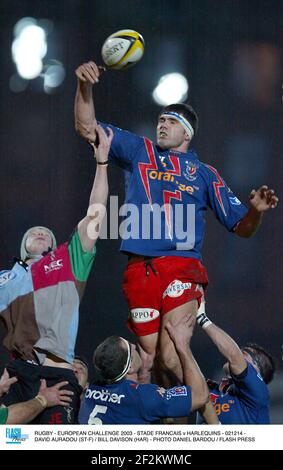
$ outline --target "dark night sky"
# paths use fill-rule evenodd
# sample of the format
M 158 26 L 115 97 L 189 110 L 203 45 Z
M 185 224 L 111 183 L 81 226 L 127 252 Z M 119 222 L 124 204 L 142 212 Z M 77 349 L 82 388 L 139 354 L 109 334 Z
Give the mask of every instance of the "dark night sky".
M 136 29 L 143 34 L 146 44 L 145 57 L 133 68 L 123 72 L 108 71 L 95 90 L 96 113 L 100 119 L 153 138 L 156 118 L 160 108 L 152 101 L 151 93 L 161 74 L 176 70 L 186 75 L 190 84 L 189 100 L 200 116 L 200 130 L 194 145 L 202 160 L 215 166 L 240 199 L 247 202 L 250 189 L 265 183 L 279 191 L 282 186 L 282 103 L 281 99 L 282 55 L 282 3 L 278 1 L 237 1 L 155 0 L 120 0 L 119 7 L 110 0 L 66 0 L 54 1 L 2 0 L 0 8 L 0 60 L 1 66 L 0 107 L 0 147 L 1 151 L 0 196 L 0 269 L 7 269 L 18 252 L 22 235 L 29 226 L 40 224 L 53 228 L 59 241 L 65 241 L 86 210 L 95 167 L 90 150 L 74 131 L 73 106 L 76 84 L 74 70 L 81 63 L 95 57 L 100 61 L 100 48 L 105 38 L 114 31 L 125 28 Z M 209 315 L 241 344 L 248 340 L 257 341 L 272 352 L 280 367 L 282 351 L 282 244 L 282 210 L 280 206 L 276 211 L 267 214 L 259 233 L 251 240 L 242 240 L 229 233 L 209 214 L 203 253 L 210 280 L 207 296 Z M 127 259 L 119 252 L 119 241 L 100 240 L 95 264 L 82 305 L 77 350 L 90 359 L 94 348 L 106 335 L 119 334 L 131 338 L 124 324 L 128 311 L 121 290 L 122 273 Z M 48 95 L 42 91 L 42 78 L 34 79 L 22 93 L 12 93 L 9 88 L 10 77 L 15 73 L 15 66 L 11 59 L 11 46 L 14 25 L 23 16 L 52 19 L 54 27 L 48 38 L 47 60 L 56 59 L 62 62 L 66 70 L 66 78 L 56 94 Z M 216 377 L 223 361 L 202 332 L 196 332 L 193 341 L 194 352 L 205 375 Z M 123 199 L 123 174 L 117 167 L 110 168 L 110 193 Z M 279 418 L 277 407 L 273 422 L 282 422 L 283 410 Z M 2 365 L 8 357 L 2 352 Z

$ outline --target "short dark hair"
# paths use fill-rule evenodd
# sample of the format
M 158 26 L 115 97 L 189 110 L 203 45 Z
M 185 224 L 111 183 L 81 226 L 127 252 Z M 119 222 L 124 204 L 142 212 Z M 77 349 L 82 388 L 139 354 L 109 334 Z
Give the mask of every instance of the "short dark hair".
M 163 108 L 159 115 L 159 116 L 163 114 L 165 112 L 176 112 L 184 116 L 189 122 L 192 126 L 194 130 L 194 135 L 196 135 L 198 130 L 198 125 L 199 121 L 197 113 L 195 111 L 191 105 L 183 103 L 175 103 L 177 104 L 172 104 L 167 106 Z
M 95 368 L 99 375 L 101 380 L 108 384 L 112 384 L 114 380 L 123 370 L 127 361 L 128 354 L 127 350 L 122 347 L 122 339 L 118 336 L 114 335 L 107 338 L 98 346 L 94 352 L 93 359 L 93 363 Z
M 248 353 L 252 358 L 255 363 L 258 367 L 261 375 L 263 379 L 266 384 L 270 383 L 273 379 L 274 373 L 276 369 L 275 359 L 262 347 L 255 343 L 249 342 L 242 350 Z

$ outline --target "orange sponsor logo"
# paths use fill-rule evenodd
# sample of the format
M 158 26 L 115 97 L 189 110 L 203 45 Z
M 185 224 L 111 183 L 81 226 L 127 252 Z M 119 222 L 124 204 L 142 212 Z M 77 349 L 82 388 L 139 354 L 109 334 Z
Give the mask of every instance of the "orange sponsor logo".
M 217 415 L 220 415 L 222 413 L 226 413 L 230 411 L 230 405 L 226 403 L 222 404 L 218 403 L 214 405 L 215 410 Z

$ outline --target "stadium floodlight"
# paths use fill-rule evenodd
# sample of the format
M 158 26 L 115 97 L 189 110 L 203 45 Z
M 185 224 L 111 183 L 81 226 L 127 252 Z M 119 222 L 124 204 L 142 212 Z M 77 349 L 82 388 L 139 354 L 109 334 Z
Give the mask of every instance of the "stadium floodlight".
M 14 40 L 12 44 L 12 57 L 17 69 L 17 73 L 12 76 L 9 83 L 11 91 L 15 92 L 19 92 L 26 89 L 30 80 L 34 79 L 39 76 L 43 79 L 43 88 L 46 93 L 53 93 L 61 84 L 64 80 L 65 76 L 65 70 L 63 65 L 60 61 L 53 59 L 46 60 L 46 56 L 48 47 L 47 42 L 47 38 L 54 28 L 54 24 L 51 20 L 42 18 L 38 20 L 31 17 L 22 17 L 15 25 L 13 30 L 14 34 Z
M 46 93 L 53 93 L 55 90 L 55 88 L 59 87 L 64 80 L 65 76 L 65 70 L 63 64 L 58 61 L 54 61 L 52 64 L 47 66 L 44 75 L 43 74 L 44 80 L 44 89 Z
M 183 102 L 187 97 L 189 86 L 188 82 L 185 76 L 179 73 L 169 73 L 161 77 L 157 85 L 152 94 L 154 101 L 158 104 L 164 106 L 175 103 Z
M 43 65 L 41 59 L 37 57 L 26 57 L 26 59 L 22 61 L 22 60 L 17 63 L 17 71 L 20 76 L 21 77 L 27 80 L 30 80 L 36 78 L 41 73 Z
M 34 23 L 35 20 L 31 18 L 24 18 L 18 22 L 14 29 L 15 38 L 12 44 L 12 56 L 17 68 L 18 74 L 25 79 L 34 79 L 41 73 L 43 65 L 42 60 L 47 52 L 47 47 L 46 34 L 43 28 Z
M 13 30 L 14 34 L 14 37 L 17 38 L 22 32 L 26 27 L 37 24 L 37 20 L 35 18 L 31 17 L 23 17 L 16 23 Z

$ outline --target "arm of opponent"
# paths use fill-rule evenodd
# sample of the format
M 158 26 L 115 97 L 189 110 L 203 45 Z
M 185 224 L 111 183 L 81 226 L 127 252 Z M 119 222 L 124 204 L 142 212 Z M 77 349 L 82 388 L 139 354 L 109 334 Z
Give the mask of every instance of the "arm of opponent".
M 205 332 L 216 346 L 220 352 L 229 363 L 230 372 L 235 375 L 241 374 L 247 367 L 247 362 L 239 346 L 226 332 L 210 321 L 206 315 L 205 308 L 205 301 L 203 300 L 197 314 L 197 323 L 202 327 Z
M 94 151 L 97 164 L 95 176 L 89 202 L 87 214 L 78 224 L 78 231 L 83 250 L 86 252 L 91 252 L 96 242 L 100 232 L 102 222 L 105 214 L 108 195 L 108 178 L 107 174 L 108 160 L 108 155 L 113 135 L 112 129 L 108 128 L 108 135 L 101 126 L 97 125 L 96 130 L 99 137 L 99 144 L 97 148 L 92 144 Z
M 194 315 L 187 315 L 180 318 L 178 322 L 173 326 L 169 321 L 166 325 L 166 328 L 170 337 L 173 342 L 181 363 L 185 385 L 190 386 L 192 391 L 192 406 L 191 410 L 193 411 L 202 407 L 209 401 L 209 391 L 205 380 L 194 357 L 190 348 L 190 343 L 193 332 L 193 330 L 195 319 Z M 218 423 L 218 419 L 214 410 L 212 410 L 213 417 L 212 418 L 213 423 Z
M 194 357 L 190 348 L 190 341 L 192 336 L 195 319 L 194 315 L 189 315 L 181 318 L 177 324 L 173 326 L 170 322 L 165 326 L 175 346 L 176 351 L 179 357 L 183 371 L 184 381 L 186 385 L 191 387 L 192 393 L 192 405 L 191 412 L 200 408 L 202 409 L 202 414 L 207 424 L 219 424 L 218 418 L 211 402 L 210 403 L 209 391 L 203 375 Z

